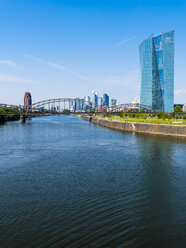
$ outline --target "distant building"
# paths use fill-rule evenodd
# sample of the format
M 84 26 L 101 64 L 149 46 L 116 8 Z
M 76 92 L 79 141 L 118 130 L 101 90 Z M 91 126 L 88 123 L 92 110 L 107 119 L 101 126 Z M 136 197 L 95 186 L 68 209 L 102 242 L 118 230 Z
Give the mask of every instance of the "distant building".
M 82 111 L 84 108 L 84 99 L 80 99 L 80 110 Z
M 186 104 L 184 104 L 183 107 L 183 111 L 185 114 L 186 110 Z
M 111 106 L 115 106 L 117 104 L 117 100 L 115 99 L 111 99 Z
M 84 99 L 84 103 L 87 104 L 85 103 L 90 103 L 91 99 L 90 100 L 90 96 L 86 96 Z
M 80 99 L 79 98 L 75 98 L 75 111 L 79 111 L 80 109 Z
M 108 107 L 109 105 L 109 97 L 105 92 L 103 95 L 103 106 L 104 106 Z
M 101 97 L 100 100 L 100 105 L 102 108 L 103 104 L 103 97 Z
M 69 104 L 70 108 L 70 111 L 73 112 L 75 111 L 75 102 L 71 101 Z
M 139 97 L 135 97 L 133 101 L 130 103 L 134 105 L 136 104 L 140 104 L 140 98 Z
M 94 89 L 92 89 L 92 107 L 93 109 L 98 107 L 98 96 L 97 92 L 94 91 Z
M 141 91 L 140 102 L 142 105 L 146 105 L 150 107 L 157 112 L 173 112 L 174 104 L 174 31 L 169 31 L 171 32 L 161 33 L 159 36 L 151 37 L 143 41 L 139 48 L 140 58 L 141 82 Z
M 30 106 L 31 104 L 32 106 L 32 100 L 31 93 L 27 92 L 25 92 L 24 101 L 24 106 L 25 108 L 29 108 Z
M 88 96 L 84 98 L 84 108 L 83 108 L 85 111 L 90 109 L 91 107 L 91 101 L 90 96 Z

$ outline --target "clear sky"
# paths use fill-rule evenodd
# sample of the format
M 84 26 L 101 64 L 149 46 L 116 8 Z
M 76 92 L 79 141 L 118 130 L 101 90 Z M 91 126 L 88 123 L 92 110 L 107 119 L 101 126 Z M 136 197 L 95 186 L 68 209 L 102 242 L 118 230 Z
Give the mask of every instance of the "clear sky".
M 153 33 L 159 35 L 163 24 L 163 32 L 175 30 L 175 103 L 186 103 L 186 0 L 180 0 L 59 0 L 0 0 L 0 103 L 23 104 L 24 91 L 30 91 L 34 102 L 51 98 L 66 97 L 83 97 L 91 94 L 92 87 L 101 95 L 105 92 L 109 94 L 111 98 L 117 98 L 120 103 L 128 103 L 140 94 L 139 51 L 139 44 Z

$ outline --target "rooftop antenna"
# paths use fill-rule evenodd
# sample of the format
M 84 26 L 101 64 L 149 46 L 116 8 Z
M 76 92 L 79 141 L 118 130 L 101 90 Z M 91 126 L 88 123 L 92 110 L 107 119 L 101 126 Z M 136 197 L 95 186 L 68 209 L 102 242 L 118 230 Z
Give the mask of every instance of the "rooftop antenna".
M 161 24 L 161 34 L 163 34 L 163 26 Z

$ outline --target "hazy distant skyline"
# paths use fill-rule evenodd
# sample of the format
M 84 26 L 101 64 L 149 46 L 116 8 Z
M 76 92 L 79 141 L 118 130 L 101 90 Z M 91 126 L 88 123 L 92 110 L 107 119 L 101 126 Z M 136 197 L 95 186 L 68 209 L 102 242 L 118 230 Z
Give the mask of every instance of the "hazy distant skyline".
M 186 40 L 185 19 L 186 7 L 185 1 L 148 0 L 88 0 L 32 0 L 28 1 L 22 0 L 0 0 L 0 29 L 1 33 L 0 46 L 0 102 L 15 104 L 23 104 L 25 90 L 31 92 L 34 102 L 51 98 L 66 97 L 83 97 L 91 94 L 92 87 L 101 95 L 105 92 L 109 94 L 110 98 L 117 98 L 120 103 L 127 103 L 140 96 L 139 44 L 153 33 L 155 35 L 159 34 L 163 24 L 163 32 L 175 30 L 175 103 L 186 103 L 186 51 L 185 46 Z

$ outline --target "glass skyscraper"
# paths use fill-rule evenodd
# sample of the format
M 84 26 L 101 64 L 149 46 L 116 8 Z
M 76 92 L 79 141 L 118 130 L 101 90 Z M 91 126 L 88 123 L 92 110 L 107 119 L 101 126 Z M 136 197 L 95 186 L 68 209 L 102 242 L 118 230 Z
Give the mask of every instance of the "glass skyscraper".
M 103 106 L 109 106 L 109 97 L 105 92 L 103 95 Z
M 139 48 L 140 56 L 141 85 L 140 104 L 149 106 L 156 112 L 173 112 L 174 104 L 174 30 L 169 32 L 163 33 L 157 36 L 149 38 L 143 41 Z

